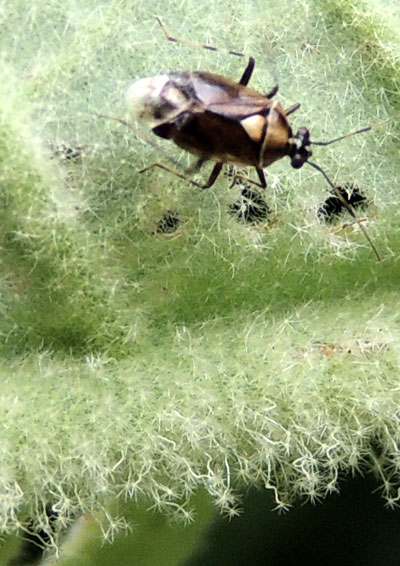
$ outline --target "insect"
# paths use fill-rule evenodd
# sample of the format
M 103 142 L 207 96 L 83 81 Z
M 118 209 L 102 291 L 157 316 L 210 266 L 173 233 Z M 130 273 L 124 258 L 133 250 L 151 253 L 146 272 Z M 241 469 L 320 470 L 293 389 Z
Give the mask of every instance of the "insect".
M 197 156 L 197 162 L 191 171 L 197 171 L 207 161 L 215 162 L 207 183 L 201 184 L 160 162 L 153 163 L 140 172 L 146 171 L 154 167 L 159 167 L 203 189 L 210 188 L 218 178 L 224 164 L 231 164 L 255 168 L 259 181 L 249 181 L 262 188 L 266 188 L 267 184 L 263 169 L 287 155 L 293 168 L 299 169 L 306 163 L 321 173 L 337 197 L 359 226 L 379 260 L 380 256 L 365 228 L 359 221 L 351 203 L 347 201 L 322 168 L 309 159 L 312 155 L 311 145 L 327 146 L 349 137 L 369 131 L 373 127 L 369 126 L 325 142 L 311 141 L 309 128 L 302 127 L 294 134 L 287 118 L 301 107 L 299 103 L 285 110 L 280 102 L 272 100 L 280 88 L 276 85 L 267 94 L 261 94 L 248 87 L 255 65 L 255 59 L 237 51 L 228 51 L 233 55 L 248 58 L 247 65 L 238 83 L 222 75 L 201 71 L 174 72 L 138 80 L 128 88 L 127 100 L 131 113 L 137 118 L 146 122 L 156 136 L 170 140 L 183 149 Z M 170 36 L 161 19 L 156 17 L 168 41 L 218 51 L 216 47 L 198 44 Z M 123 120 L 115 119 L 126 124 Z

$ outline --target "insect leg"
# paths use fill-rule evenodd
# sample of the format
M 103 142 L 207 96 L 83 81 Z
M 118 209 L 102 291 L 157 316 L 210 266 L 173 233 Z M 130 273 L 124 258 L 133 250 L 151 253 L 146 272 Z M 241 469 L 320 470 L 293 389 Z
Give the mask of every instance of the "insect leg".
M 277 93 L 279 89 L 279 85 L 275 85 L 271 90 L 271 91 L 266 94 L 265 95 L 266 98 L 270 99 L 274 97 Z
M 253 57 L 249 57 L 248 65 L 247 66 L 242 75 L 242 76 L 239 81 L 239 84 L 246 86 L 249 82 L 253 72 L 255 65 L 255 60 Z
M 261 188 L 265 188 L 264 189 L 267 187 L 267 183 L 262 169 L 258 167 L 256 167 L 256 169 L 260 182 Z
M 295 112 L 300 108 L 301 104 L 299 103 L 298 103 L 294 105 L 293 106 L 286 110 L 285 111 L 286 116 L 287 116 Z
M 139 173 L 143 173 L 148 171 L 153 168 L 157 167 L 166 171 L 192 184 L 197 187 L 202 188 L 203 188 L 203 186 L 195 181 L 192 180 L 183 174 L 171 168 L 164 164 L 159 162 L 155 162 L 150 165 L 139 171 Z
M 263 189 L 267 188 L 267 183 L 262 169 L 257 167 L 256 168 L 256 169 L 260 182 L 255 181 L 252 179 L 244 175 L 238 174 L 235 175 L 231 184 L 229 188 L 231 188 L 235 185 L 238 180 L 243 180 L 247 182 Z
M 223 164 L 222 162 L 217 162 L 214 167 L 206 184 L 201 184 L 189 178 L 185 175 L 175 170 L 160 162 L 156 162 L 139 171 L 139 173 L 143 173 L 155 167 L 160 168 L 180 178 L 199 188 L 203 189 L 207 189 L 211 187 L 215 182 L 221 171 Z
M 203 189 L 207 189 L 211 187 L 215 182 L 219 175 L 221 171 L 223 166 L 223 162 L 217 162 L 214 166 L 212 170 L 208 180 L 206 184 L 202 186 Z
M 186 169 L 185 170 L 186 173 L 188 174 L 192 174 L 198 172 L 201 168 L 209 159 L 205 157 L 199 157 L 194 164 Z

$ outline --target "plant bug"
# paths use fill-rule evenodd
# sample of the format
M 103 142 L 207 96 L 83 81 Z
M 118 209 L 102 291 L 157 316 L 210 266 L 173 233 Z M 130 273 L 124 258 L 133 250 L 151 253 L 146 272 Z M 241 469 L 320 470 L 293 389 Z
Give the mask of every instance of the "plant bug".
M 238 83 L 222 75 L 201 71 L 174 72 L 138 80 L 129 87 L 127 94 L 129 109 L 135 117 L 146 122 L 155 135 L 172 141 L 181 148 L 197 156 L 197 161 L 192 171 L 197 171 L 207 161 L 215 162 L 207 183 L 201 184 L 160 162 L 154 163 L 139 172 L 143 172 L 155 167 L 159 167 L 203 189 L 210 188 L 218 177 L 225 163 L 255 168 L 259 181 L 247 180 L 264 189 L 267 185 L 263 169 L 285 156 L 290 158 L 292 167 L 299 169 L 306 163 L 322 174 L 338 199 L 358 224 L 379 261 L 381 257 L 363 225 L 359 220 L 352 205 L 343 195 L 320 166 L 309 160 L 312 155 L 311 145 L 327 146 L 352 136 L 372 130 L 369 126 L 325 142 L 310 141 L 310 130 L 303 126 L 294 134 L 288 120 L 289 116 L 300 108 L 299 102 L 286 110 L 280 102 L 272 100 L 278 91 L 278 85 L 265 95 L 248 87 L 255 65 L 255 59 L 237 51 L 227 51 L 232 55 L 248 58 L 248 63 Z M 168 41 L 218 51 L 216 47 L 198 44 L 170 36 L 161 19 L 156 17 Z M 130 125 L 123 120 L 116 118 L 119 122 Z

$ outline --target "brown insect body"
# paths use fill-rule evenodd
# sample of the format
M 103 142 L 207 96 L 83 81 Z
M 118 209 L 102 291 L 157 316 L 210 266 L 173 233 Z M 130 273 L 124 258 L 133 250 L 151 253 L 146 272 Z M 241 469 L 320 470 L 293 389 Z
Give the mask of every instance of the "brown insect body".
M 292 129 L 289 125 L 281 103 L 275 103 L 266 97 L 247 87 L 232 81 L 223 76 L 206 72 L 178 72 L 168 75 L 169 79 L 161 92 L 162 106 L 173 107 L 172 101 L 177 99 L 177 91 L 186 98 L 187 104 L 181 113 L 178 108 L 174 108 L 174 116 L 172 120 L 167 120 L 152 129 L 155 134 L 163 138 L 170 139 L 178 146 L 206 160 L 212 160 L 244 166 L 253 166 L 261 169 L 288 154 L 291 148 Z
M 208 188 L 213 185 L 221 170 L 224 163 L 255 167 L 262 187 L 268 186 L 262 169 L 287 155 L 291 157 L 293 167 L 300 168 L 312 154 L 310 148 L 310 134 L 306 128 L 301 128 L 294 137 L 287 116 L 299 108 L 300 103 L 285 111 L 280 103 L 271 100 L 278 90 L 276 85 L 269 94 L 263 95 L 247 87 L 255 65 L 255 60 L 251 56 L 239 82 L 234 81 L 222 75 L 202 71 L 178 72 L 142 79 L 132 84 L 127 92 L 127 101 L 132 112 L 136 117 L 149 123 L 154 134 L 160 137 L 171 140 L 180 147 L 199 157 L 198 166 L 209 160 L 217 161 L 207 183 L 203 185 L 190 181 L 197 186 Z M 169 169 L 164 165 L 157 163 L 153 165 Z

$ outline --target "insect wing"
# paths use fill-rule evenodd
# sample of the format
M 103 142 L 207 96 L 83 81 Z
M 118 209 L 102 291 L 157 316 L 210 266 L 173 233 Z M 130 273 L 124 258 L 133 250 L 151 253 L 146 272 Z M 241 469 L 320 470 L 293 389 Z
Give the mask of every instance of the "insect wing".
M 271 106 L 271 101 L 253 90 L 236 83 L 225 77 L 216 74 L 204 72 L 195 72 L 191 74 L 193 91 L 196 97 L 204 106 L 208 111 L 233 119 L 241 119 L 250 115 L 258 114 L 265 114 Z

